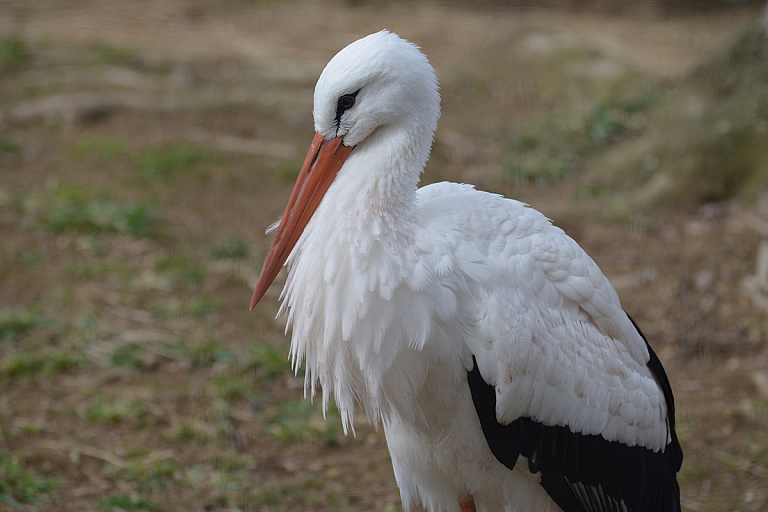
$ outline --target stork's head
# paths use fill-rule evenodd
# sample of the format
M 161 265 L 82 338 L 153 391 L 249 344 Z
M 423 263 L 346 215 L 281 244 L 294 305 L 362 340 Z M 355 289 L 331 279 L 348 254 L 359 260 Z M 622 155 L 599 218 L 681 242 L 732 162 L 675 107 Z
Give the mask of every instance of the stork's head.
M 439 104 L 440 100 L 435 73 L 424 54 L 413 44 L 390 32 L 384 30 L 353 42 L 331 59 L 318 80 L 314 95 L 314 112 L 315 130 L 328 140 L 340 136 L 344 136 L 344 146 L 355 146 L 361 143 L 377 128 L 397 124 L 431 133 L 435 131 L 440 109 Z
M 314 95 L 314 120 L 316 133 L 299 175 L 258 279 L 250 307 L 255 307 L 277 275 L 323 197 L 347 158 L 354 149 L 372 143 L 374 133 L 378 130 L 386 131 L 388 138 L 383 144 L 391 144 L 395 136 L 399 136 L 401 143 L 413 146 L 401 148 L 411 152 L 422 166 L 426 161 L 440 112 L 438 87 L 434 71 L 424 54 L 413 44 L 388 31 L 381 31 L 350 44 L 331 59 L 319 78 Z

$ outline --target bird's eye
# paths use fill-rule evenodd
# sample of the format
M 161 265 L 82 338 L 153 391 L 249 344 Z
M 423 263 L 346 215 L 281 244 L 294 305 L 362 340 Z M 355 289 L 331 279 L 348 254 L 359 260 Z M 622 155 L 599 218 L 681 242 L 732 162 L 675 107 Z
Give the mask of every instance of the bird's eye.
M 355 102 L 355 97 L 349 94 L 341 97 L 338 102 L 338 107 L 343 110 L 347 110 L 353 106 Z
M 338 122 L 345 111 L 354 106 L 359 90 L 353 93 L 342 95 L 338 100 L 337 104 L 336 117 L 336 121 Z

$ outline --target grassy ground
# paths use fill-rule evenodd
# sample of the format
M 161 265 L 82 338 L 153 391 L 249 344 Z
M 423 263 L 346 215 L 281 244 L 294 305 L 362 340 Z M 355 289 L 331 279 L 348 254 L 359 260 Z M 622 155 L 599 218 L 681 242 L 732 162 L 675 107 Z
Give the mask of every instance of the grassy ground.
M 278 285 L 252 314 L 246 305 L 269 240 L 262 232 L 281 212 L 311 136 L 311 88 L 324 63 L 347 42 L 386 26 L 421 44 L 441 79 L 444 114 L 425 181 L 464 180 L 532 203 L 572 234 L 601 265 L 665 362 L 679 405 L 679 430 L 687 457 L 680 479 L 687 511 L 755 511 L 768 509 L 768 417 L 767 320 L 743 292 L 741 282 L 754 272 L 759 238 L 754 205 L 737 201 L 642 209 L 632 197 L 636 190 L 596 177 L 598 163 L 621 161 L 620 147 L 637 147 L 671 93 L 659 84 L 675 84 L 750 24 L 754 11 L 664 19 L 539 11 L 487 12 L 399 4 L 354 6 L 336 3 L 229 1 L 147 3 L 87 2 L 72 8 L 57 2 L 7 2 L 0 17 L 0 462 L 0 510 L 401 510 L 382 434 L 362 424 L 355 439 L 345 438 L 333 413 L 324 421 L 318 407 L 302 399 L 302 380 L 289 369 L 283 325 L 276 320 Z

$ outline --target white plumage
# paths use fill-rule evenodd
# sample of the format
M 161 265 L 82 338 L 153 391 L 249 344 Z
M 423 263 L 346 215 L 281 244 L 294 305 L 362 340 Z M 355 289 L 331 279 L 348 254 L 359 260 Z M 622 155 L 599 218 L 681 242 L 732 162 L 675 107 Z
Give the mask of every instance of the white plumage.
M 286 260 L 289 271 L 280 312 L 287 312 L 292 332 L 291 354 L 295 365 L 306 364 L 306 391 L 313 396 L 320 385 L 324 408 L 333 397 L 346 430 L 354 427 L 355 409 L 362 408 L 372 423 L 383 423 L 405 510 L 421 505 L 432 511 L 485 510 L 680 510 L 674 478 L 682 456 L 675 436 L 672 397 L 663 369 L 620 304 L 618 296 L 592 259 L 569 237 L 538 212 L 521 203 L 458 184 L 440 183 L 417 189 L 417 182 L 427 160 L 440 111 L 436 77 L 426 58 L 415 46 L 384 30 L 353 43 L 330 60 L 315 89 L 315 137 L 257 285 L 251 307 L 258 302 Z M 600 461 L 605 446 L 608 467 L 629 454 L 643 460 L 616 484 L 613 480 L 623 467 L 592 468 Z M 659 461 L 666 476 L 637 475 L 649 458 Z M 549 434 L 569 437 L 567 442 L 547 442 Z M 641 491 L 624 490 L 643 478 Z M 644 489 L 658 479 L 666 489 Z M 478 371 L 482 379 L 473 381 L 467 375 Z M 494 411 L 481 422 L 488 403 Z M 587 445 L 594 458 L 584 458 Z

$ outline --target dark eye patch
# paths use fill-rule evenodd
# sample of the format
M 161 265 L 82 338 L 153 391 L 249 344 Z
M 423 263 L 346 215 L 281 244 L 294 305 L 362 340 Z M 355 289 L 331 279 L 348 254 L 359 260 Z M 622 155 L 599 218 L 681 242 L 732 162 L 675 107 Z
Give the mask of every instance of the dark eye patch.
M 338 123 L 341 117 L 345 111 L 354 106 L 356 101 L 356 98 L 360 90 L 350 94 L 345 94 L 339 97 L 337 104 L 336 115 L 335 119 Z

